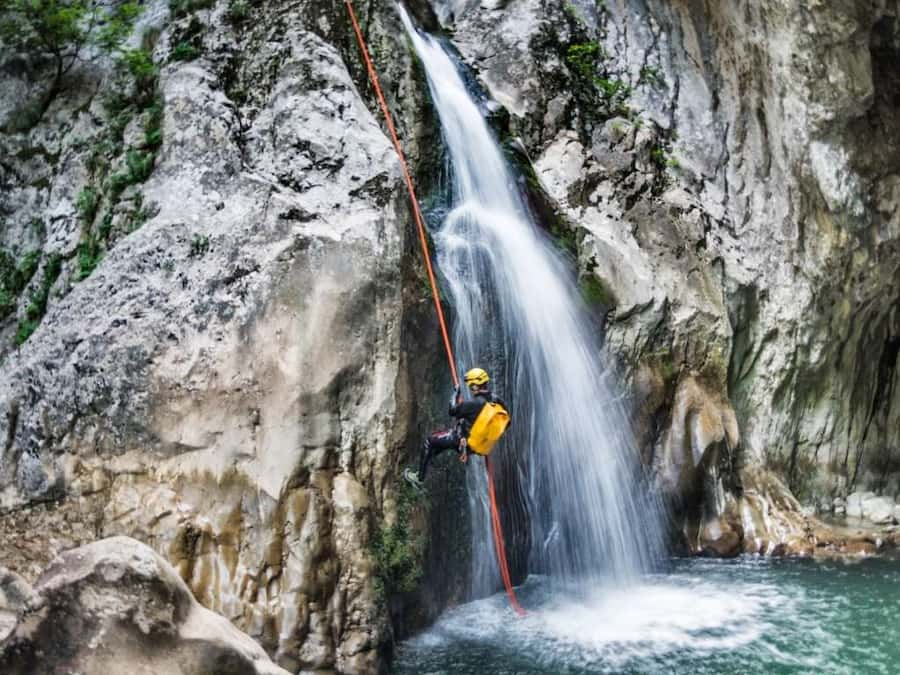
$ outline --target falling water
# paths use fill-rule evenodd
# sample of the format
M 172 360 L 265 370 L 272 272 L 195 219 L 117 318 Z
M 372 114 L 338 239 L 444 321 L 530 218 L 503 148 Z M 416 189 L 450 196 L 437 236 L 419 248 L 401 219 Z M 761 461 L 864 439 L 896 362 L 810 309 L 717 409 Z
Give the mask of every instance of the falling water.
M 454 338 L 461 367 L 490 366 L 495 392 L 509 403 L 514 426 L 497 453 L 516 453 L 516 469 L 527 504 L 530 533 L 529 571 L 567 579 L 590 577 L 621 582 L 649 569 L 661 550 L 659 509 L 641 485 L 641 473 L 627 418 L 603 379 L 609 375 L 599 359 L 599 343 L 566 263 L 534 223 L 498 145 L 450 56 L 436 40 L 417 31 L 402 8 L 400 13 L 424 67 L 448 151 L 453 187 L 451 210 L 434 234 L 438 263 L 455 315 Z M 473 593 L 480 596 L 496 589 L 497 578 L 486 497 L 485 475 L 478 461 L 468 471 L 473 528 Z

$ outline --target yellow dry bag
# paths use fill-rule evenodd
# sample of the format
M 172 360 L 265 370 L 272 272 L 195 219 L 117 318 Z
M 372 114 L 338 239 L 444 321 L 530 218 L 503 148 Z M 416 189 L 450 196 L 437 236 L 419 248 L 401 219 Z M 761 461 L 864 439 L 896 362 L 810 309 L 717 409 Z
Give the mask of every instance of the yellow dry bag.
M 488 402 L 483 407 L 472 426 L 468 439 L 468 448 L 480 455 L 488 455 L 496 443 L 504 433 L 510 421 L 509 412 L 499 403 Z

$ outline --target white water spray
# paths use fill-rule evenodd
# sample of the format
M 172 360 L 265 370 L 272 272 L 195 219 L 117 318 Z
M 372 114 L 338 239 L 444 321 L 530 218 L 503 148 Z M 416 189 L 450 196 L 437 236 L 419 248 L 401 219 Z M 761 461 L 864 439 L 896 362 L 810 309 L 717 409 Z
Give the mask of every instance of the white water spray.
M 454 337 L 462 369 L 478 365 L 491 369 L 495 391 L 510 405 L 513 423 L 507 439 L 495 452 L 515 467 L 505 475 L 518 474 L 526 504 L 530 535 L 529 572 L 545 572 L 556 578 L 590 578 L 623 581 L 648 570 L 663 548 L 658 504 L 642 488 L 638 454 L 631 439 L 628 418 L 604 383 L 605 371 L 599 359 L 600 346 L 565 261 L 535 225 L 495 140 L 450 56 L 436 40 L 417 31 L 402 7 L 400 13 L 425 70 L 449 155 L 454 193 L 450 212 L 434 235 L 439 268 L 455 312 Z M 480 596 L 498 587 L 484 473 L 479 459 L 467 470 L 473 527 L 473 593 Z

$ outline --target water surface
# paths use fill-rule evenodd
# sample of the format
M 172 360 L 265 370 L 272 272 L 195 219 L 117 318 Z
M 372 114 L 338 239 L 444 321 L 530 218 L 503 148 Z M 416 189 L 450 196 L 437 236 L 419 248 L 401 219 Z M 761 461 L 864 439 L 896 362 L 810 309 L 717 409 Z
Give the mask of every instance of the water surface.
M 400 646 L 393 672 L 400 674 L 486 673 L 507 674 L 558 673 L 576 675 L 592 673 L 769 673 L 900 673 L 900 561 L 872 560 L 849 563 L 745 558 L 731 561 L 675 560 L 669 573 L 647 576 L 634 588 L 561 589 L 534 575 L 520 589 L 519 598 L 530 614 L 517 620 L 501 594 L 451 609 L 430 629 Z

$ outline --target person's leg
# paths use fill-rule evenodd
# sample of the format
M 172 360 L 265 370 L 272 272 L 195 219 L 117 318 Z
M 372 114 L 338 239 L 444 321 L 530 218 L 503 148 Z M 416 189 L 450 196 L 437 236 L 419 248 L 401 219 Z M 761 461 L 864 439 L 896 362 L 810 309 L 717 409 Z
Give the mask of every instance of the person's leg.
M 458 450 L 460 438 L 456 430 L 445 430 L 432 433 L 425 442 L 422 452 L 418 477 L 420 481 L 424 481 L 426 474 L 428 465 L 433 458 L 441 452 L 448 449 Z

